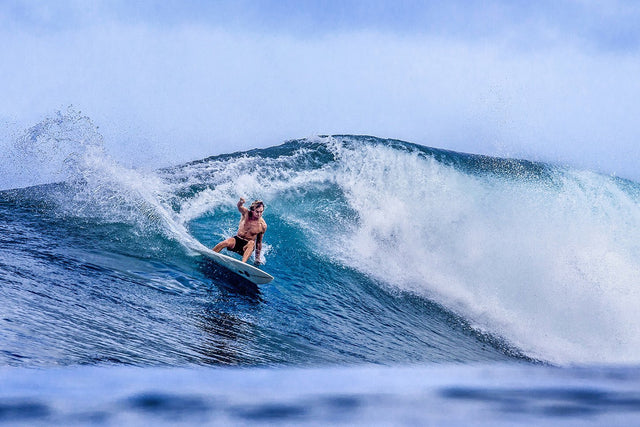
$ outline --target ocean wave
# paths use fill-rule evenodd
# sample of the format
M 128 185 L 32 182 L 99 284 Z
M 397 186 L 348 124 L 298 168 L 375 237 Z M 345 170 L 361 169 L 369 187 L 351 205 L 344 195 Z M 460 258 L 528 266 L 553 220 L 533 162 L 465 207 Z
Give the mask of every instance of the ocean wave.
M 34 201 L 38 213 L 71 231 L 83 222 L 85 238 L 101 252 L 97 262 L 151 284 L 158 282 L 153 264 L 161 261 L 172 284 L 154 287 L 167 292 L 192 292 L 202 275 L 186 273 L 194 265 L 192 248 L 208 246 L 233 233 L 237 223 L 236 201 L 239 197 L 264 199 L 270 228 L 265 241 L 265 268 L 276 277 L 277 290 L 291 296 L 293 304 L 305 305 L 305 297 L 324 295 L 309 314 L 331 313 L 334 331 L 318 341 L 330 340 L 330 357 L 314 344 L 308 361 L 327 360 L 355 344 L 341 332 L 363 330 L 369 344 L 358 350 L 354 346 L 352 360 L 394 361 L 417 341 L 422 325 L 456 325 L 447 334 L 469 336 L 465 350 L 451 350 L 451 337 L 429 354 L 411 356 L 408 360 L 458 360 L 481 358 L 487 343 L 501 353 L 561 364 L 639 362 L 640 317 L 635 309 L 640 299 L 636 278 L 640 276 L 640 188 L 637 183 L 556 165 L 459 153 L 369 136 L 333 135 L 290 141 L 275 147 L 222 155 L 155 171 L 143 171 L 124 167 L 107 156 L 96 128 L 76 115 L 32 128 L 21 141 L 25 156 L 49 155 L 48 143 L 59 149 L 56 179 L 62 177 L 64 183 L 3 192 L 11 212 Z M 145 258 L 144 265 L 132 269 L 121 260 L 108 259 L 111 252 Z M 72 137 L 60 137 L 69 119 L 84 127 L 72 127 Z M 395 326 L 409 336 L 386 342 Z M 371 327 L 368 312 L 378 306 L 378 318 Z M 422 314 L 418 300 L 434 305 Z M 330 299 L 352 294 L 347 303 Z M 396 297 L 410 305 L 398 310 Z M 180 260 L 167 268 L 167 257 Z M 360 308 L 357 297 L 369 301 Z M 296 316 L 297 328 L 306 323 Z

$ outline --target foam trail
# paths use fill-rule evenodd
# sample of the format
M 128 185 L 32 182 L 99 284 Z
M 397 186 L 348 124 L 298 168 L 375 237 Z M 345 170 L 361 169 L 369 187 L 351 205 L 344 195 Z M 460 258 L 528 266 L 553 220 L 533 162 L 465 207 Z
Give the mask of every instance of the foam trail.
M 134 225 L 140 230 L 146 232 L 159 232 L 191 249 L 203 247 L 188 232 L 183 223 L 170 206 L 173 188 L 164 182 L 156 172 L 126 168 L 106 153 L 102 136 L 89 118 L 70 107 L 66 112 L 59 112 L 30 128 L 16 140 L 11 152 L 11 169 L 23 171 L 19 180 L 13 183 L 12 187 L 47 183 L 64 182 L 64 189 L 49 192 L 47 196 L 53 198 L 59 214 L 77 217 L 91 217 L 107 222 L 121 222 Z

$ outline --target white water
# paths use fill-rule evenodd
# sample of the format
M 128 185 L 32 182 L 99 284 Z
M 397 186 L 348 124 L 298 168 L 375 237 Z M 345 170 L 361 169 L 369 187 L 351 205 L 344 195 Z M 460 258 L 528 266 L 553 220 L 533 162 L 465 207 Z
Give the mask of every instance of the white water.
M 636 363 L 640 361 L 640 226 L 640 200 L 636 184 L 635 195 L 625 192 L 614 179 L 587 172 L 555 170 L 552 180 L 527 180 L 486 175 L 471 176 L 429 158 L 380 146 L 363 146 L 356 149 L 342 149 L 337 181 L 347 194 L 348 201 L 359 214 L 359 225 L 349 240 L 349 250 L 332 254 L 352 266 L 399 289 L 432 298 L 472 321 L 477 327 L 506 338 L 531 356 L 556 363 Z

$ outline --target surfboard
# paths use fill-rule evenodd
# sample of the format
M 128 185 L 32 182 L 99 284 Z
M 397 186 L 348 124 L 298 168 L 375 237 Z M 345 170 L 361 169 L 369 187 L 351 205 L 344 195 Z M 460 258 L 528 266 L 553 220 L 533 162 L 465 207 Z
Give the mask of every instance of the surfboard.
M 222 266 L 234 273 L 248 280 L 257 285 L 265 284 L 270 282 L 275 278 L 258 268 L 229 256 L 206 249 L 197 248 L 196 251 L 217 264 Z

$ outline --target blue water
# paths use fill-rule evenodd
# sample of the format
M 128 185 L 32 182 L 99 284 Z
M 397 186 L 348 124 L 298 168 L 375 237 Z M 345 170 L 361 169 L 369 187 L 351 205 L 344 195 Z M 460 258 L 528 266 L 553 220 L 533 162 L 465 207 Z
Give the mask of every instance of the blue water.
M 85 118 L 60 116 L 27 130 L 3 160 L 12 165 L 0 201 L 0 422 L 73 424 L 224 423 L 358 424 L 483 423 L 490 425 L 520 421 L 532 423 L 623 424 L 639 420 L 638 367 L 640 360 L 640 184 L 550 164 L 456 153 L 394 140 L 344 135 L 290 141 L 275 147 L 222 155 L 158 170 L 130 169 L 111 159 L 96 128 Z M 202 244 L 209 247 L 235 232 L 239 217 L 235 204 L 240 197 L 266 201 L 265 269 L 276 280 L 258 288 L 228 275 L 193 251 Z

